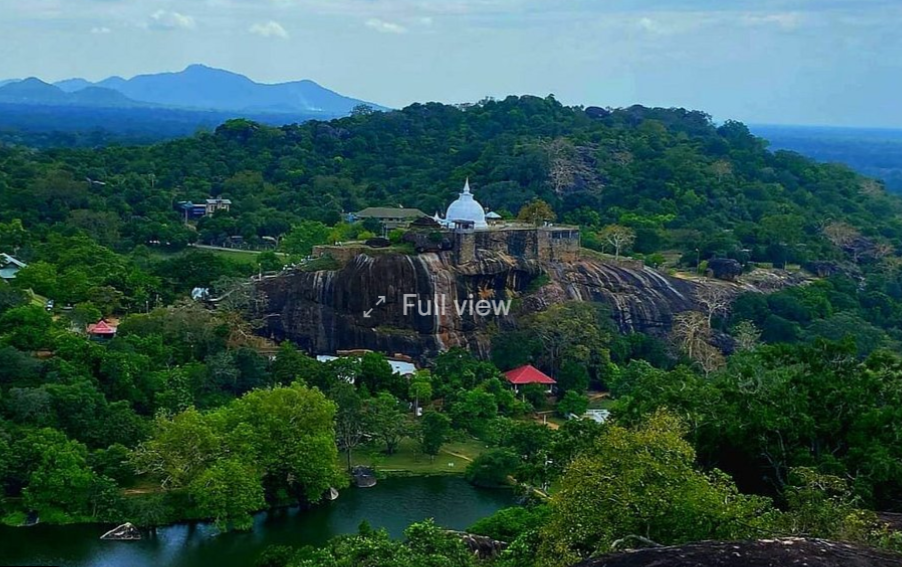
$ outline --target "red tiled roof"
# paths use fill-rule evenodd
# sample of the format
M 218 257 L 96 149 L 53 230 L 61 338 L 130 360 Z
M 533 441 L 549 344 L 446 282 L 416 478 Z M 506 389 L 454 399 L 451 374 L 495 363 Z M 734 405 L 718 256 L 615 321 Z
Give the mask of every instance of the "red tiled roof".
M 100 335 L 111 335 L 116 334 L 117 330 L 116 327 L 112 327 L 103 320 L 102 320 L 95 324 L 88 325 L 87 331 L 89 334 Z
M 508 371 L 504 375 L 511 384 L 517 385 L 534 384 L 532 383 L 552 385 L 557 383 L 555 380 L 540 371 L 531 365 L 527 365 Z

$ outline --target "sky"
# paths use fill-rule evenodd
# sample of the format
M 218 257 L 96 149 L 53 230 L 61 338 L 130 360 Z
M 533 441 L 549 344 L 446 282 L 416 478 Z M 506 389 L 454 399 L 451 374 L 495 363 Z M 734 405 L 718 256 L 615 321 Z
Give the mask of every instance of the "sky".
M 200 63 L 241 73 L 263 83 L 310 79 L 346 95 L 394 107 L 425 101 L 457 103 L 515 94 L 554 95 L 565 104 L 621 107 L 636 104 L 704 110 L 717 120 L 736 119 L 750 123 L 797 124 L 902 128 L 902 31 L 902 0 L 0 0 L 0 78 L 39 77 L 49 82 L 78 76 L 97 81 L 107 77 L 180 70 L 192 63 Z

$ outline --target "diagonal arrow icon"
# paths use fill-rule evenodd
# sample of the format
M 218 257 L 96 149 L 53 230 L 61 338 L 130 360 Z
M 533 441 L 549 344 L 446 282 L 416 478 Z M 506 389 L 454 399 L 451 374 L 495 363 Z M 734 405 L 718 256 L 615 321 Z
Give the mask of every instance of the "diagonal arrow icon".
M 373 311 L 373 309 L 369 309 L 363 313 L 363 317 L 366 318 L 371 318 L 371 315 Z
M 379 306 L 386 302 L 386 296 L 379 296 L 376 306 Z

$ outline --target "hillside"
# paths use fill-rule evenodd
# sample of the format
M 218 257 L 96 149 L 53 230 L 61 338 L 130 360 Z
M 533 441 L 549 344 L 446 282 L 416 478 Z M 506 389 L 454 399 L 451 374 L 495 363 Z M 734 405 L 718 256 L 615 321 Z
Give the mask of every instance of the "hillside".
M 634 253 L 649 254 L 672 249 L 686 254 L 685 261 L 722 255 L 778 264 L 842 258 L 842 252 L 824 235 L 824 226 L 841 221 L 859 230 L 865 249 L 879 243 L 895 247 L 902 237 L 901 202 L 875 183 L 839 165 L 821 165 L 792 152 L 772 152 L 742 124 L 730 122 L 718 127 L 702 112 L 634 107 L 611 112 L 564 107 L 552 99 L 513 98 L 461 108 L 437 104 L 415 105 L 398 112 L 362 114 L 339 120 L 273 128 L 246 121 L 232 121 L 215 132 L 146 148 L 50 152 L 43 159 L 45 167 L 8 180 L 7 216 L 20 216 L 34 223 L 65 219 L 45 202 L 19 200 L 15 214 L 9 211 L 11 195 L 26 193 L 45 175 L 106 180 L 106 187 L 84 195 L 78 206 L 105 209 L 117 201 L 123 215 L 139 213 L 138 220 L 123 229 L 125 237 L 154 216 L 171 217 L 167 198 L 199 199 L 218 194 L 233 199 L 233 221 L 215 223 L 219 235 L 278 236 L 302 218 L 334 224 L 342 213 L 374 205 L 405 205 L 432 213 L 444 209 L 468 176 L 479 199 L 488 209 L 515 214 L 523 204 L 537 197 L 550 203 L 560 219 L 594 230 L 614 222 L 635 229 Z M 123 204 L 118 193 L 127 185 L 133 195 Z M 5 160 L 22 159 L 16 151 L 5 150 Z
M 769 140 L 772 148 L 792 150 L 822 162 L 843 163 L 865 175 L 883 180 L 891 192 L 902 192 L 902 131 L 890 129 L 775 126 L 760 125 L 752 127 L 755 133 Z
M 0 147 L 0 248 L 28 266 L 5 260 L 15 279 L 0 283 L 0 457 L 3 523 L 20 526 L 37 510 L 42 524 L 81 522 L 142 525 L 213 517 L 223 531 L 255 525 L 251 513 L 275 506 L 313 503 L 343 483 L 346 462 L 409 470 L 411 459 L 445 468 L 441 447 L 458 438 L 480 448 L 463 476 L 481 487 L 515 480 L 551 497 L 489 517 L 472 531 L 522 550 L 517 567 L 573 565 L 608 552 L 638 534 L 662 545 L 800 536 L 856 543 L 833 562 L 867 556 L 862 547 L 900 550 L 899 538 L 869 510 L 902 511 L 902 447 L 898 442 L 902 386 L 902 281 L 900 201 L 877 183 L 840 166 L 824 165 L 790 152 L 772 152 L 741 123 L 714 124 L 703 112 L 635 107 L 617 110 L 568 108 L 551 98 L 512 97 L 463 107 L 429 104 L 383 114 L 360 109 L 347 118 L 276 127 L 235 119 L 208 133 L 152 146 L 40 151 Z M 342 213 L 377 204 L 443 210 L 469 176 L 476 200 L 520 222 L 485 230 L 443 232 L 426 222 L 406 233 L 371 219 L 351 223 Z M 466 557 L 448 565 L 479 566 L 460 540 L 427 523 L 413 526 L 403 541 L 371 529 L 322 550 L 324 562 L 337 564 L 365 549 L 411 558 L 404 565 L 424 565 L 439 555 Z M 509 300 L 511 309 L 477 318 L 469 312 L 406 315 L 397 294 Z M 512 392 L 503 372 L 529 364 L 555 381 L 554 396 L 537 383 Z M 407 380 L 395 374 L 383 353 L 409 355 L 428 368 Z M 671 550 L 665 560 L 722 557 L 720 544 Z M 229 209 L 187 219 L 195 206 L 214 195 L 229 199 Z M 378 351 L 322 364 L 310 356 L 360 348 Z M 564 419 L 590 409 L 610 411 L 611 423 Z M 718 265 L 744 274 L 736 283 L 707 280 Z M 785 557 L 751 544 L 749 566 Z M 102 317 L 116 326 L 116 337 L 85 336 Z M 426 446 L 423 423 L 436 420 L 438 434 Z M 188 299 L 196 287 L 210 289 L 210 301 Z M 658 551 L 611 558 L 626 564 Z M 769 280 L 803 285 L 754 287 Z M 315 245 L 328 254 L 311 260 Z M 625 239 L 614 249 L 612 230 Z

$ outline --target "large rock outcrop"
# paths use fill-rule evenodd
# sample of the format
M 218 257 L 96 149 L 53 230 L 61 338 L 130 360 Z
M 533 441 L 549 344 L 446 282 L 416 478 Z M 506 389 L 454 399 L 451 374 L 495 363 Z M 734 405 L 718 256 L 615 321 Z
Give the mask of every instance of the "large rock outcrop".
M 542 310 L 552 303 L 568 300 L 598 301 L 609 305 L 620 330 L 660 334 L 669 329 L 674 314 L 693 308 L 693 283 L 668 277 L 639 264 L 585 259 L 567 263 L 524 260 L 501 254 L 483 254 L 477 261 L 456 264 L 452 252 L 413 255 L 391 254 L 358 255 L 336 271 L 306 272 L 298 269 L 260 280 L 256 288 L 266 296 L 263 332 L 276 340 L 290 339 L 309 352 L 326 353 L 349 349 L 367 349 L 427 358 L 454 346 L 466 347 L 483 357 L 487 355 L 492 333 L 497 329 L 512 329 L 523 315 Z M 511 301 L 509 314 L 479 316 L 465 308 L 459 315 L 455 303 L 470 300 Z M 415 294 L 420 304 L 405 313 L 404 294 Z M 444 305 L 435 308 L 435 297 Z
M 784 538 L 742 542 L 699 542 L 679 546 L 651 548 L 603 556 L 580 563 L 576 567 L 786 567 L 792 566 L 807 567 L 899 567 L 902 563 L 902 556 L 848 544 L 814 539 Z

